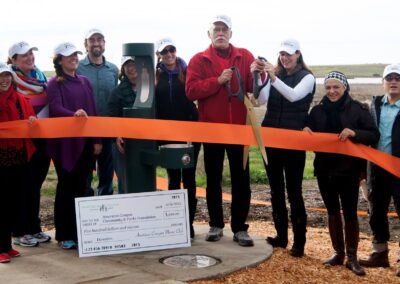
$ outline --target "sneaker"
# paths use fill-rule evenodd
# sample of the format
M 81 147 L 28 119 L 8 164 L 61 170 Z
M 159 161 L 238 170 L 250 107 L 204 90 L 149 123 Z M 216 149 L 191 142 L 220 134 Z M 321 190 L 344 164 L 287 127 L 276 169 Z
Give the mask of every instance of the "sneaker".
M 0 263 L 7 263 L 11 261 L 11 257 L 6 253 L 0 253 Z
M 71 240 L 67 240 L 63 241 L 60 241 L 59 244 L 62 249 L 66 249 L 67 250 L 72 249 L 76 249 L 77 247 L 77 243 L 75 241 Z
M 223 229 L 221 228 L 215 227 L 211 227 L 209 231 L 206 236 L 206 241 L 219 241 L 223 235 Z
M 23 236 L 14 238 L 14 244 L 26 247 L 31 247 L 38 246 L 39 243 L 38 242 L 32 235 L 25 235 Z
M 42 232 L 39 232 L 33 235 L 33 236 L 38 242 L 39 243 L 45 243 L 50 241 L 51 240 L 51 236 L 48 235 Z
M 254 244 L 253 240 L 252 239 L 248 234 L 246 231 L 239 231 L 234 234 L 233 239 L 236 243 L 237 241 L 240 246 L 253 246 Z
M 20 252 L 12 248 L 6 253 L 11 257 L 16 257 L 20 256 Z

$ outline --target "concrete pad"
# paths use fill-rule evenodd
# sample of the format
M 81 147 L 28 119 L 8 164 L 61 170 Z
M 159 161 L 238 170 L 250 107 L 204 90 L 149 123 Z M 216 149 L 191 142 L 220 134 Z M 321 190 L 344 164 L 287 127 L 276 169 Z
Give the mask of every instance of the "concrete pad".
M 229 227 L 224 229 L 224 236 L 219 242 L 205 242 L 205 235 L 208 230 L 208 225 L 195 225 L 196 237 L 191 247 L 174 249 L 95 257 L 79 258 L 76 250 L 64 250 L 58 247 L 55 241 L 34 248 L 16 247 L 23 255 L 14 259 L 8 264 L 0 264 L 1 282 L 9 284 L 18 283 L 139 283 L 177 284 L 186 281 L 220 277 L 241 269 L 254 266 L 269 258 L 272 254 L 272 247 L 262 238 L 253 235 L 255 247 L 242 247 L 233 241 L 233 235 Z M 163 264 L 159 259 L 177 255 L 203 255 L 218 258 L 221 262 L 213 266 L 202 268 L 178 268 Z M 49 232 L 53 237 L 55 232 Z

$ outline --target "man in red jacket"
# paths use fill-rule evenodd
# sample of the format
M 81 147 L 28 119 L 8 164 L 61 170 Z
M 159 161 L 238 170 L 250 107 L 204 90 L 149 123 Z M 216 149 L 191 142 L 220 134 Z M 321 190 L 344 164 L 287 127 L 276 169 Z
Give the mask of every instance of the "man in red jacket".
M 229 96 L 227 86 L 228 82 L 233 94 L 239 90 L 238 78 L 231 67 L 235 67 L 239 71 L 243 84 L 243 92 L 252 92 L 252 75 L 250 71 L 250 64 L 254 61 L 254 57 L 248 50 L 233 46 L 230 42 L 232 35 L 232 26 L 231 19 L 224 15 L 218 15 L 212 19 L 208 34 L 212 44 L 206 50 L 195 55 L 190 61 L 187 69 L 186 90 L 187 97 L 193 101 L 198 100 L 199 120 L 205 122 L 240 124 L 246 124 L 246 109 L 242 101 L 236 96 Z M 206 198 L 210 219 L 210 229 L 206 237 L 206 241 L 218 241 L 223 236 L 224 220 L 222 205 L 222 190 L 221 185 L 225 150 L 228 157 L 230 169 L 232 188 L 231 223 L 231 227 L 234 234 L 233 240 L 237 242 L 242 246 L 253 246 L 253 239 L 247 234 L 248 226 L 246 222 L 249 209 L 251 196 L 248 167 L 243 171 L 243 145 L 236 145 L 204 143 L 204 161 L 207 180 Z

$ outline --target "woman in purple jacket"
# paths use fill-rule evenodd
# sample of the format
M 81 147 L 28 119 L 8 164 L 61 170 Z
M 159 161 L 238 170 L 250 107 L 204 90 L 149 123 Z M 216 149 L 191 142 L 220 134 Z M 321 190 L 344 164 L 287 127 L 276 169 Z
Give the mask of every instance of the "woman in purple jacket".
M 77 248 L 77 234 L 74 199 L 78 197 L 83 197 L 86 189 L 86 178 L 94 165 L 94 156 L 101 152 L 102 146 L 99 139 L 81 137 L 83 138 L 70 138 L 50 139 L 48 147 L 48 154 L 53 159 L 57 173 L 58 179 L 55 201 L 54 216 L 56 232 L 55 238 L 63 249 L 72 249 Z M 59 44 L 55 49 L 53 61 L 56 74 L 49 82 L 47 91 L 49 100 L 49 117 L 68 117 L 72 116 L 81 117 L 94 116 L 97 114 L 94 100 L 93 90 L 87 78 L 76 74 L 76 70 L 79 63 L 78 54 L 82 54 L 73 44 L 67 42 Z

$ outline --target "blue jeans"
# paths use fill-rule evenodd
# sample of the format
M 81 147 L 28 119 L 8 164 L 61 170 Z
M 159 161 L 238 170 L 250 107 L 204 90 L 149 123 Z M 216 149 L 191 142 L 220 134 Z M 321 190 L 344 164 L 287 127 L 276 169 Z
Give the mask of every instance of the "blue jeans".
M 114 168 L 112 152 L 112 138 L 102 138 L 102 152 L 97 157 L 97 164 L 96 164 L 98 180 L 97 195 L 113 195 L 113 184 Z M 92 170 L 89 174 L 87 181 L 87 190 L 84 196 L 94 196 L 94 190 L 91 186 L 93 178 Z

